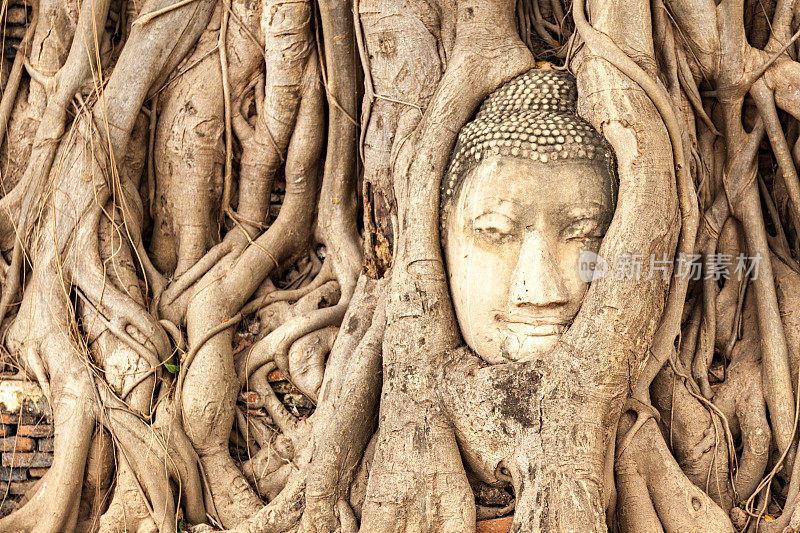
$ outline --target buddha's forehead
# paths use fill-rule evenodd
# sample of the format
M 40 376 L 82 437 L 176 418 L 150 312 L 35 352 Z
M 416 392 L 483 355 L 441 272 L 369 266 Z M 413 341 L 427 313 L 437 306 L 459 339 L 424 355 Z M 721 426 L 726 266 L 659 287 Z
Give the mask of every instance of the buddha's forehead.
M 458 205 L 475 207 L 501 205 L 507 203 L 520 205 L 547 204 L 558 206 L 590 202 L 599 204 L 612 210 L 612 195 L 613 179 L 606 166 L 597 161 L 571 160 L 547 163 L 520 158 L 499 156 L 486 159 L 469 172 L 465 179 L 458 198 Z

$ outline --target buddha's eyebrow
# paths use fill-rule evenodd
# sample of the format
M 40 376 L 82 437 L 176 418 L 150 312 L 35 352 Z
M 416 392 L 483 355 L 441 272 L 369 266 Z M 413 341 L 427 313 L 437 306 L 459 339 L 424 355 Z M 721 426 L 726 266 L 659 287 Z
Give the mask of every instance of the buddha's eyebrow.
M 477 218 L 481 216 L 494 213 L 509 217 L 513 219 L 523 210 L 523 205 L 515 201 L 495 196 L 487 196 L 482 198 L 480 204 L 473 208 L 472 217 Z

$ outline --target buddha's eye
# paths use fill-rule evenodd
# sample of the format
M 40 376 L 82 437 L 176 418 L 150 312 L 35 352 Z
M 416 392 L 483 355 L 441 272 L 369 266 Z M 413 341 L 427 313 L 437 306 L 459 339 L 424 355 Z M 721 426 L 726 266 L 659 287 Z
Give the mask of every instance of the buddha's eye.
M 567 240 L 576 241 L 599 240 L 603 238 L 605 233 L 598 220 L 594 218 L 582 218 L 572 222 L 562 230 L 561 235 L 562 239 Z
M 475 236 L 496 241 L 502 241 L 509 240 L 513 238 L 517 228 L 515 222 L 507 216 L 499 213 L 485 213 L 475 218 L 472 225 L 472 230 Z

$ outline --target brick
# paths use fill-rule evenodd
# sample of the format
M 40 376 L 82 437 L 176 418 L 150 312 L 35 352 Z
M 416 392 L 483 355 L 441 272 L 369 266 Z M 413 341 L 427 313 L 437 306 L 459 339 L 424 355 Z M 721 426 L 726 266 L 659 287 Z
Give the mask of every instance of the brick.
M 33 425 L 50 424 L 50 418 L 44 415 L 37 412 L 31 412 L 23 410 L 18 415 L 19 420 L 19 424 L 29 425 Z
M 33 480 L 31 481 L 18 481 L 10 483 L 8 493 L 15 496 L 23 495 L 27 493 L 37 482 L 37 480 Z
M 14 451 L 25 452 L 34 451 L 37 443 L 29 437 L 20 436 L 12 437 L 0 438 L 0 451 L 5 452 L 10 452 Z
M 27 11 L 24 6 L 19 5 L 7 6 L 7 24 L 24 25 L 27 20 Z
M 53 461 L 53 454 L 41 452 L 6 452 L 2 454 L 2 465 L 8 467 L 21 467 L 25 468 L 34 467 L 38 468 L 51 466 Z
M 38 438 L 45 437 L 49 437 L 53 435 L 53 426 L 49 424 L 37 424 L 35 425 L 19 425 L 17 429 L 17 435 L 22 436 Z
M 29 468 L 28 471 L 29 476 L 33 478 L 38 478 L 42 477 L 46 474 L 49 469 L 50 468 Z
M 508 517 L 506 517 L 488 520 L 478 521 L 476 525 L 476 533 L 507 533 L 510 529 L 511 524 L 513 520 L 513 515 Z
M 27 479 L 27 473 L 25 469 L 19 468 L 12 468 L 0 467 L 0 481 L 22 481 Z
M 15 432 L 15 426 L 10 424 L 6 424 L 0 423 L 0 437 L 5 437 L 12 436 Z
M 261 398 L 258 392 L 252 391 L 245 391 L 240 393 L 239 397 L 239 401 L 246 404 L 249 409 L 259 409 L 264 406 L 264 402 Z
M 38 399 L 28 398 L 23 399 L 19 413 L 19 420 L 21 424 L 30 424 L 49 423 L 52 417 L 48 402 L 44 396 Z
M 54 441 L 52 437 L 48 437 L 46 438 L 42 438 L 38 439 L 38 450 L 42 452 L 54 452 Z
M 18 413 L 13 413 L 2 411 L 0 414 L 0 424 L 7 425 L 14 425 L 19 422 L 19 418 Z

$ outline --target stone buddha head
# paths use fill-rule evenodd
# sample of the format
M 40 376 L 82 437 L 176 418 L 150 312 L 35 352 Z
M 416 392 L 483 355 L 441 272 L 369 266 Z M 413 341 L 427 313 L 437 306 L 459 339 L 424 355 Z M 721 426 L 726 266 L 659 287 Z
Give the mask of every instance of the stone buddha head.
M 589 284 L 579 269 L 579 259 L 584 252 L 597 252 L 614 212 L 618 187 L 613 168 L 613 157 L 600 135 L 575 113 L 577 93 L 574 78 L 567 72 L 534 69 L 513 79 L 488 97 L 473 120 L 461 130 L 441 192 L 441 226 L 443 247 L 452 299 L 463 338 L 470 348 L 488 364 L 535 359 L 552 350 L 579 310 Z

